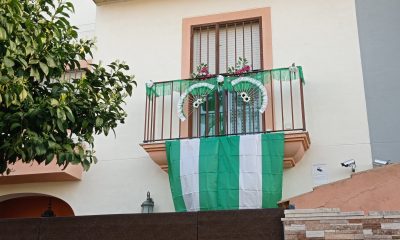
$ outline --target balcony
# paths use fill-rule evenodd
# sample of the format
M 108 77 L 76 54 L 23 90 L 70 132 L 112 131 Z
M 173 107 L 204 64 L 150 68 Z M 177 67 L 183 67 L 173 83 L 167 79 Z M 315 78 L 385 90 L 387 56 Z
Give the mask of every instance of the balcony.
M 156 164 L 157 164 L 166 172 L 168 168 L 166 156 L 165 141 L 169 140 L 249 134 L 276 132 L 284 132 L 285 138 L 284 167 L 289 168 L 294 167 L 303 157 L 310 146 L 310 138 L 306 129 L 303 88 L 304 79 L 301 67 L 285 68 L 251 72 L 240 75 L 221 75 L 203 79 L 192 79 L 161 82 L 147 84 L 146 91 L 145 121 L 144 128 L 144 140 L 142 146 Z
M 70 164 L 66 169 L 57 165 L 57 159 L 53 159 L 53 161 L 47 165 L 43 163 L 39 164 L 36 162 L 29 164 L 18 161 L 13 165 L 8 167 L 13 171 L 8 175 L 0 176 L 0 184 L 17 184 L 22 183 L 45 182 L 74 181 L 78 181 L 81 180 L 83 169 L 81 165 L 74 165 Z

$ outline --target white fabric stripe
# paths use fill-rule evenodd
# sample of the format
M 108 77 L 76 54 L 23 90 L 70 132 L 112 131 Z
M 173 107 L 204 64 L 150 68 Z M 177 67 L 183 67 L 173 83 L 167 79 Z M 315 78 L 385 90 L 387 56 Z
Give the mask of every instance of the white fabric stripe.
M 261 134 L 256 135 L 246 135 L 240 136 L 239 151 L 239 159 L 240 163 L 239 176 L 239 209 L 245 209 L 262 208 L 262 161 L 261 150 L 262 152 Z
M 180 140 L 180 171 L 182 191 L 183 197 L 187 211 L 200 211 L 199 190 L 199 155 L 200 139 L 192 139 L 188 140 Z

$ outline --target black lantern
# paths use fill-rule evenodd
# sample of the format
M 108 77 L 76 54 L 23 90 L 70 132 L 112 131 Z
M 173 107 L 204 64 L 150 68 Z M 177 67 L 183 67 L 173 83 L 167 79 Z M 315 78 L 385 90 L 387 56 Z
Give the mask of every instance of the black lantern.
M 148 190 L 147 194 L 147 198 L 146 201 L 144 201 L 141 205 L 142 209 L 142 213 L 152 213 L 154 208 L 154 202 L 152 198 L 150 197 L 150 193 Z

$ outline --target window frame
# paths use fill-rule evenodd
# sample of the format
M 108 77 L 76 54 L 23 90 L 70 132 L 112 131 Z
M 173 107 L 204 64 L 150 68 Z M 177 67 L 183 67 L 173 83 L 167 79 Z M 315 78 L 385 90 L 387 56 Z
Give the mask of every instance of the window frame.
M 234 21 L 242 19 L 261 18 L 261 22 L 260 23 L 262 31 L 262 43 L 263 69 L 272 69 L 273 64 L 272 51 L 272 35 L 271 12 L 271 7 L 263 7 L 259 8 L 249 9 L 231 12 L 228 11 L 223 13 L 210 13 L 206 15 L 194 17 L 187 17 L 182 19 L 181 60 L 181 79 L 190 79 L 192 71 L 190 67 L 191 57 L 191 26 L 221 22 L 225 22 Z
M 219 70 L 220 60 L 220 44 L 219 35 L 220 31 L 219 30 L 221 25 L 233 25 L 237 23 L 243 24 L 246 22 L 258 21 L 260 48 L 260 70 L 264 70 L 264 63 L 263 44 L 264 44 L 263 40 L 263 36 L 262 15 L 257 17 L 253 17 L 237 19 L 204 23 L 193 25 L 190 26 L 190 74 L 192 74 L 194 66 L 193 64 L 194 60 L 193 61 L 194 51 L 194 30 L 197 28 L 210 27 L 214 27 L 215 29 L 215 74 L 221 74 Z M 237 62 L 237 56 L 234 62 Z

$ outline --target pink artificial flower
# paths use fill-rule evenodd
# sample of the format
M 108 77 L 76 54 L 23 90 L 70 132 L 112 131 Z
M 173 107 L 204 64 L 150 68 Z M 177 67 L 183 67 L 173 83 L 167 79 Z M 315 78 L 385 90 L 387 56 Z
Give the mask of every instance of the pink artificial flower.
M 251 67 L 249 65 L 245 65 L 247 66 L 244 66 L 244 70 L 247 72 L 251 70 Z
M 203 68 L 199 71 L 203 73 L 208 73 L 208 68 L 206 67 L 201 67 Z

